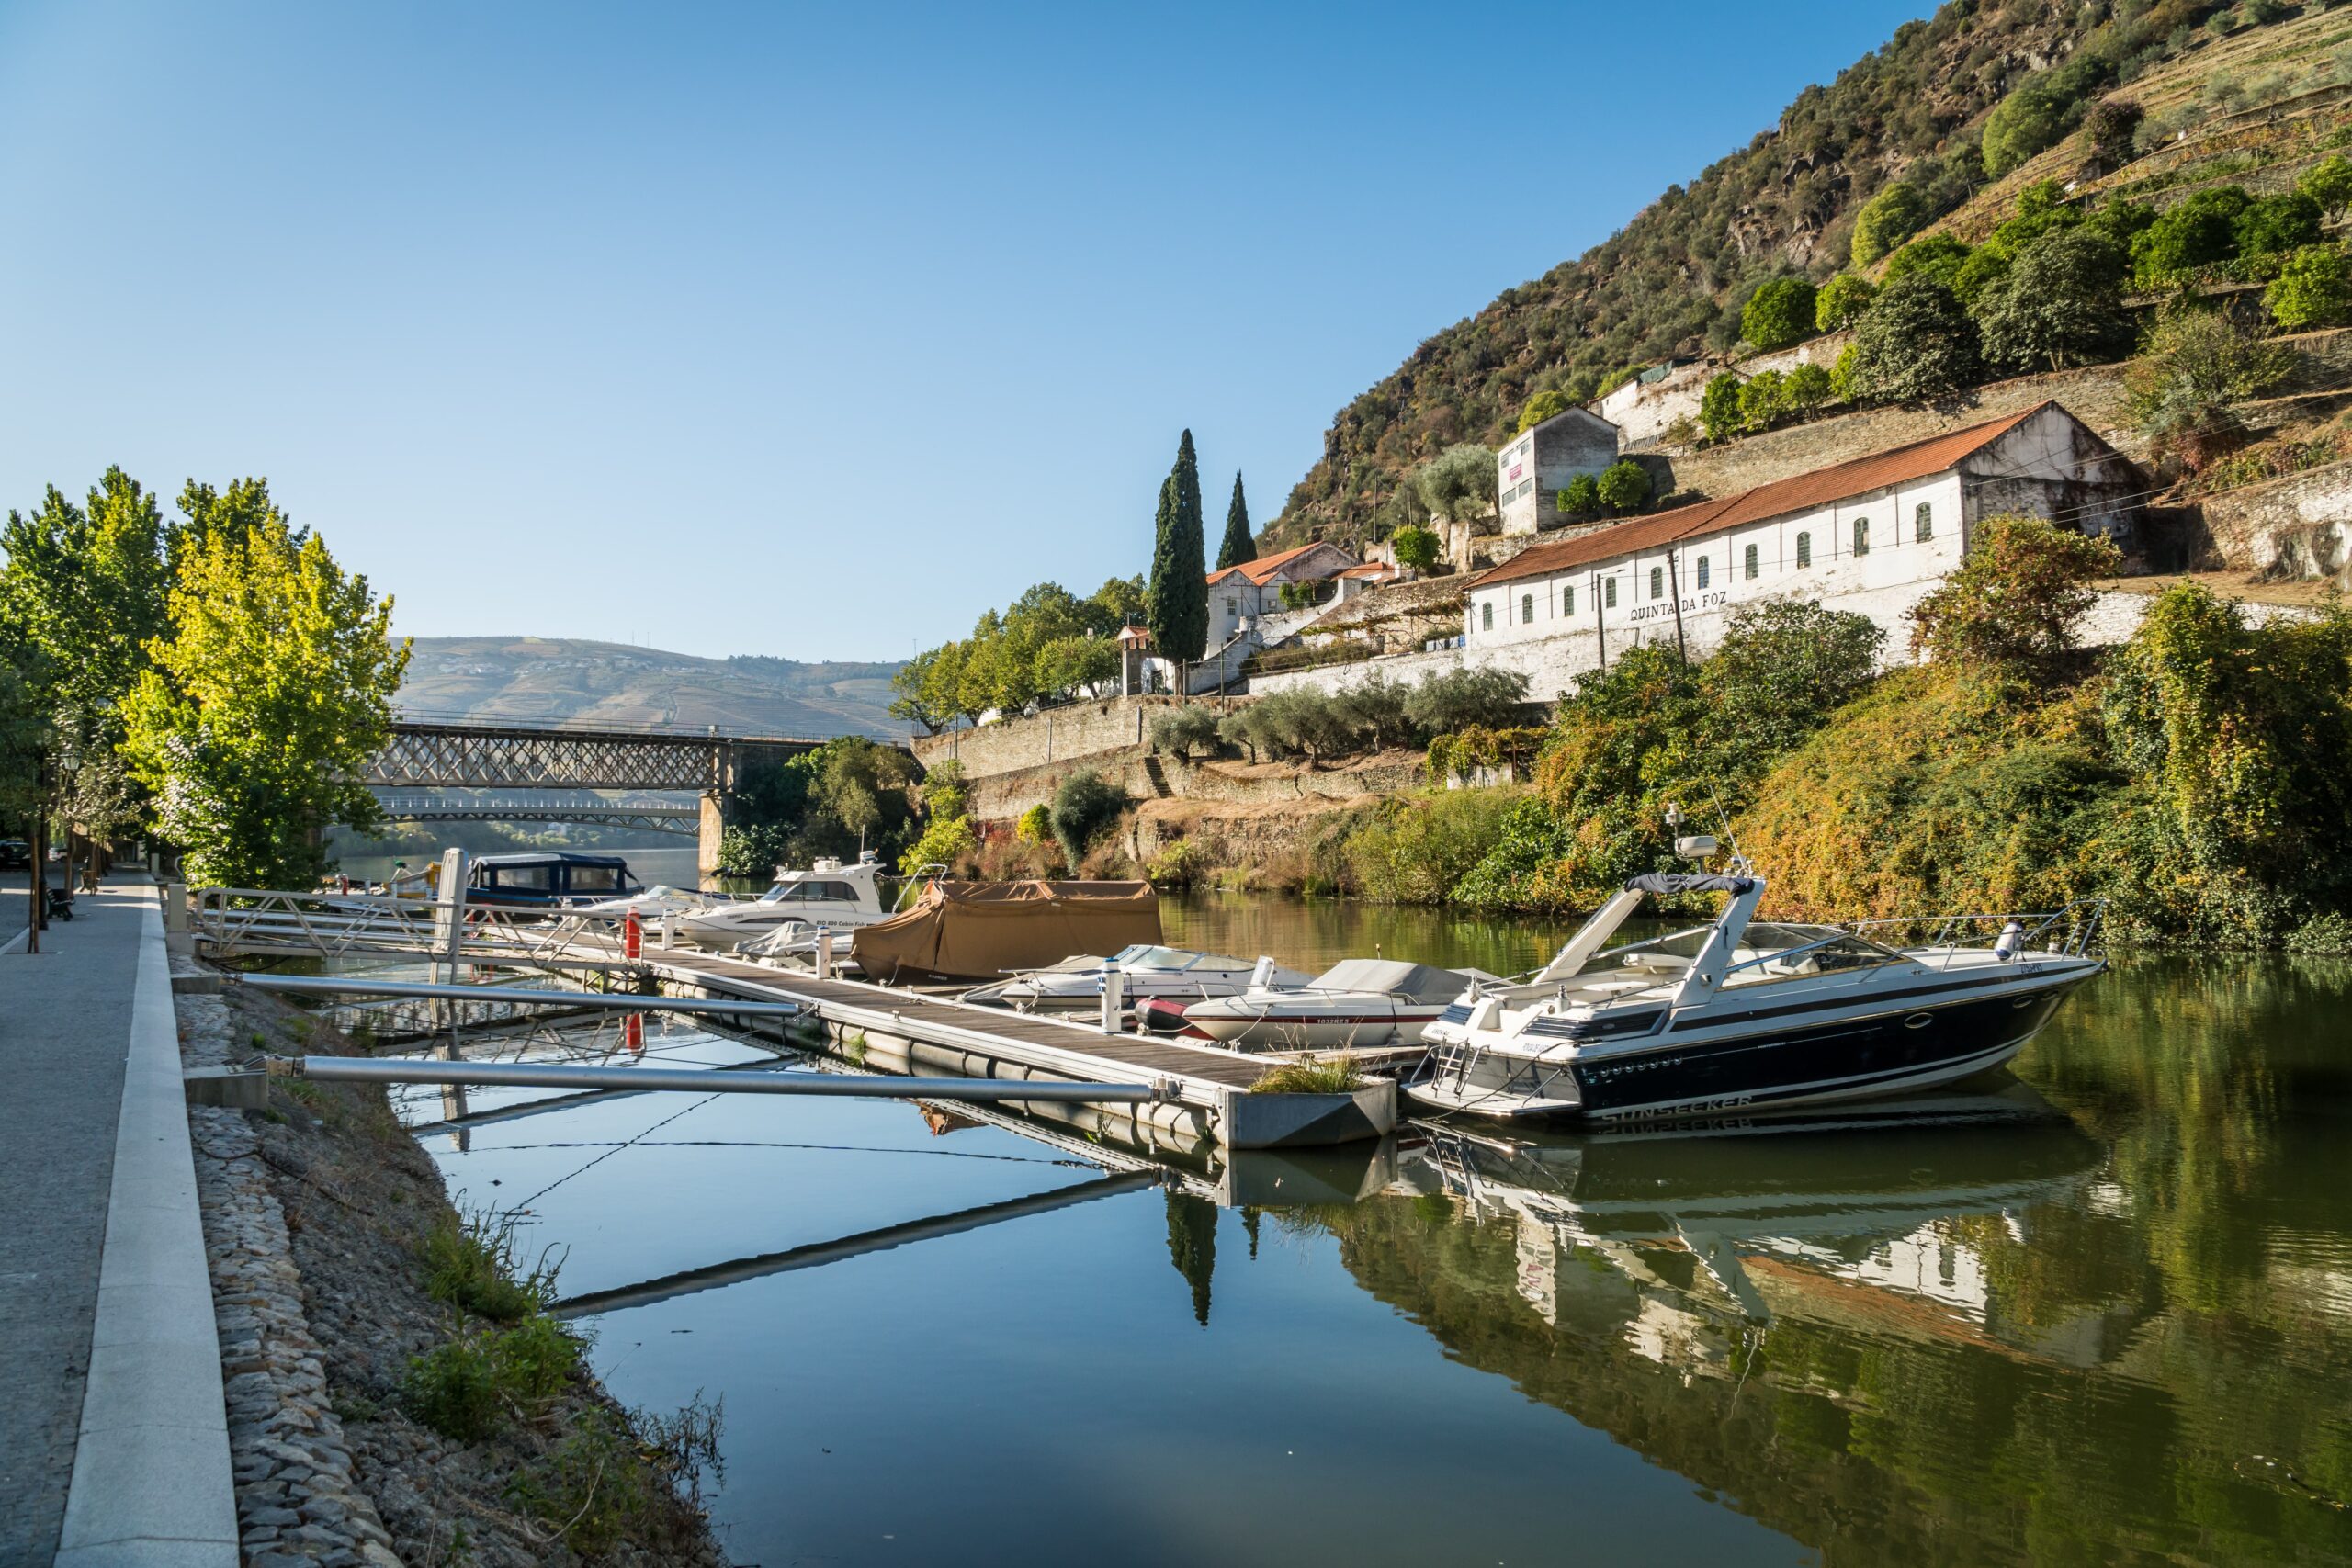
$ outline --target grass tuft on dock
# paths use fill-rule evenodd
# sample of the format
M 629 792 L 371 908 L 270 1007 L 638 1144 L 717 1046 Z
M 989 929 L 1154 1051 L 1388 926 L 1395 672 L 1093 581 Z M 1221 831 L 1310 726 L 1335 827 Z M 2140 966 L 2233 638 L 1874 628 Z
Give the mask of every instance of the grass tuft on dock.
M 1248 1090 L 1253 1094 L 1351 1094 L 1363 1086 L 1363 1078 L 1351 1054 L 1342 1053 L 1335 1057 L 1322 1058 L 1310 1055 L 1274 1066 Z

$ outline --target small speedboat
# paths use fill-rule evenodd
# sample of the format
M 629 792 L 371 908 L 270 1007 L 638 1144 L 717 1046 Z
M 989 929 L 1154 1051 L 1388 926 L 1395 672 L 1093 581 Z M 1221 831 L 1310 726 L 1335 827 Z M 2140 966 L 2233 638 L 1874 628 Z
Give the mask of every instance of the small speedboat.
M 964 992 L 962 1000 L 1040 1012 L 1090 1012 L 1101 1008 L 1107 976 L 1114 970 L 1121 976 L 1123 1001 L 1129 1009 L 1152 1000 L 1192 1002 L 1236 995 L 1253 986 L 1305 985 L 1307 976 L 1276 966 L 1269 957 L 1250 962 L 1232 957 L 1139 943 L 1124 948 L 1108 957 L 1080 956 Z
M 1468 984 L 1501 984 L 1499 977 L 1481 971 L 1441 969 L 1409 962 L 1351 958 L 1297 986 L 1252 987 L 1236 995 L 1193 1003 L 1181 1009 L 1181 1026 L 1227 1044 L 1260 1049 L 1292 1050 L 1365 1047 L 1416 1043 Z M 1162 1002 L 1156 1010 L 1165 1016 L 1170 1005 Z
M 1755 920 L 1767 882 L 1736 856 L 1727 873 L 1647 874 L 1629 880 L 1530 982 L 1495 988 L 1474 985 L 1425 1032 L 1430 1059 L 1406 1091 L 1429 1107 L 1492 1117 L 1674 1118 L 1897 1094 L 1970 1077 L 2007 1064 L 2049 1021 L 2065 997 L 2107 966 L 2093 952 L 2104 907 L 2094 900 L 2043 915 L 1951 917 L 1930 944 L 1897 950 L 1861 934 L 1864 928 L 1926 927 L 1933 921 L 1867 922 L 1855 927 Z M 1606 943 L 1648 897 L 1725 896 L 1713 923 L 1612 948 Z M 1693 836 L 1677 844 L 1686 856 L 1702 860 L 1716 852 L 1713 839 Z M 1961 941 L 1953 933 L 2000 921 L 1990 941 Z
M 575 902 L 569 906 L 569 913 L 593 918 L 619 919 L 633 911 L 649 925 L 658 923 L 663 915 L 682 913 L 704 908 L 708 899 L 703 895 L 657 884 L 633 895 L 590 903 Z
M 820 857 L 804 872 L 779 867 L 775 884 L 757 899 L 718 899 L 678 917 L 673 927 L 679 937 L 705 949 L 724 949 L 771 936 L 790 926 L 812 936 L 817 927 L 842 930 L 882 920 L 889 915 L 877 886 L 882 869 L 872 851 L 853 863 Z

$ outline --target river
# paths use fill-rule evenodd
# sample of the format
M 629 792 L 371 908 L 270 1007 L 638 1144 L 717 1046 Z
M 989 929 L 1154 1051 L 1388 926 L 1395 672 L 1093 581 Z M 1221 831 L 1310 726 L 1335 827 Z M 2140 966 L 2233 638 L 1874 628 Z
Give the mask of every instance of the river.
M 2352 1562 L 2352 964 L 2337 959 L 2133 957 L 2076 996 L 1995 1090 L 1944 1094 L 1875 1129 L 1544 1137 L 1520 1148 L 1441 1128 L 1339 1161 L 1244 1167 L 1260 1206 L 1228 1208 L 1150 1189 L 1092 1193 L 1097 1169 L 1008 1131 L 925 1118 L 909 1105 L 657 1095 L 423 1137 L 464 1201 L 525 1210 L 534 1241 L 564 1248 L 563 1292 L 603 1292 L 740 1259 L 732 1282 L 673 1287 L 591 1318 L 595 1365 L 617 1397 L 651 1408 L 722 1398 L 725 1466 L 713 1513 L 737 1561 L 765 1563 L 1823 1562 Z M 1521 971 L 1550 951 L 1562 927 L 1339 904 L 1207 897 L 1167 902 L 1169 940 L 1310 967 L 1355 953 Z M 790 1248 L 1049 1191 L 1084 1201 L 811 1267 L 780 1267 Z M 742 1050 L 682 1024 L 651 1022 L 650 1055 L 713 1064 Z

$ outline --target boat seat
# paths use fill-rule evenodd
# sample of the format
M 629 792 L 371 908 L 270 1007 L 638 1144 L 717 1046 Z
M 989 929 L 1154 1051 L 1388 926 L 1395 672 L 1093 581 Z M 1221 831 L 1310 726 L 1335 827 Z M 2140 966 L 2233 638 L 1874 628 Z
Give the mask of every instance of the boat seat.
M 1689 969 L 1694 961 L 1675 954 L 1658 952 L 1630 953 L 1623 962 L 1626 968 L 1648 970 L 1654 972 L 1678 972 Z

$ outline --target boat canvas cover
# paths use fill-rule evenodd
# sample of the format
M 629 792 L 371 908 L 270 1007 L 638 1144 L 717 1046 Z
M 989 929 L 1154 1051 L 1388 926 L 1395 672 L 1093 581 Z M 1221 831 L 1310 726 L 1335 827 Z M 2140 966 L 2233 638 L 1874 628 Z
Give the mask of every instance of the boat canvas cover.
M 1311 982 L 1310 990 L 1395 994 L 1409 999 L 1445 1003 L 1461 995 L 1468 981 L 1463 973 L 1408 962 L 1370 959 L 1351 959 L 1339 963 Z
M 1754 885 L 1753 879 L 1742 876 L 1710 874 L 1650 873 L 1636 875 L 1627 880 L 1623 886 L 1625 891 L 1666 895 L 1697 892 L 1723 892 L 1738 895 L 1747 893 Z
M 977 883 L 934 880 L 911 908 L 888 919 L 854 929 L 851 943 L 859 966 L 869 978 L 883 980 L 926 976 L 944 979 L 990 980 L 1057 963 L 1074 954 L 1111 953 L 1135 943 L 1159 944 L 1162 939 L 1157 894 L 1149 883 L 1141 881 L 1031 881 Z

